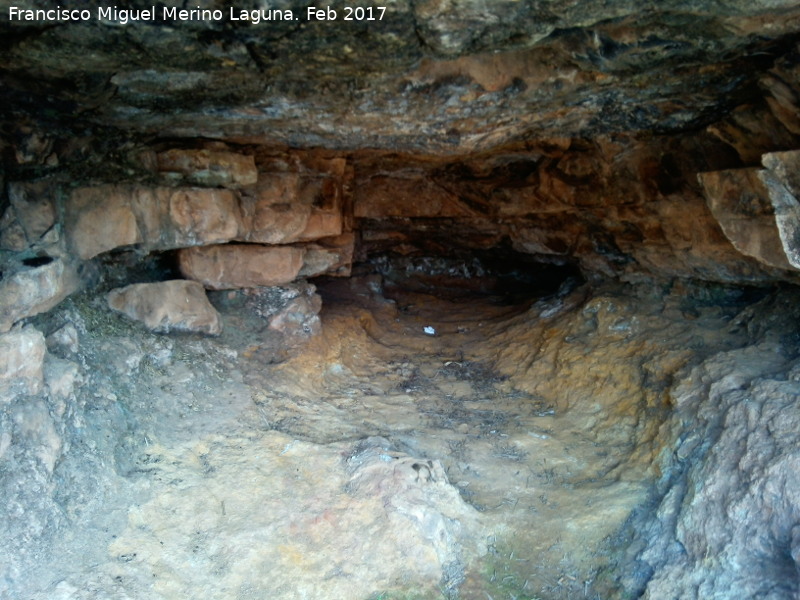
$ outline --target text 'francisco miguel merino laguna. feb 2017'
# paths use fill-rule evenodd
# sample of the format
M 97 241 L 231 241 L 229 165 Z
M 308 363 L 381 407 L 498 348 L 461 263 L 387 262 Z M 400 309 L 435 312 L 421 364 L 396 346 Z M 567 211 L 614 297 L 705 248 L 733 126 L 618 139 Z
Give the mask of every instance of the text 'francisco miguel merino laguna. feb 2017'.
M 87 21 L 94 20 L 124 25 L 135 22 L 160 21 L 172 22 L 189 21 L 222 21 L 259 23 L 263 21 L 296 21 L 300 20 L 315 21 L 382 21 L 386 12 L 386 7 L 354 7 L 344 6 L 333 8 L 329 6 L 308 6 L 301 11 L 286 9 L 239 9 L 231 6 L 224 10 L 218 9 L 163 7 L 152 7 L 144 9 L 129 9 L 112 7 L 98 7 L 92 10 L 61 7 L 46 9 L 31 9 L 12 6 L 8 8 L 9 21 L 29 22 L 34 21 L 54 22 L 61 21 Z

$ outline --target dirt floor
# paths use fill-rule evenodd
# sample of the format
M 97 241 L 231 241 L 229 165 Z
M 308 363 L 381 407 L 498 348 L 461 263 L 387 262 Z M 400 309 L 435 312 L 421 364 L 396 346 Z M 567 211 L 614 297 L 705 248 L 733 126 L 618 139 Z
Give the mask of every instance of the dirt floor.
M 686 302 L 683 292 L 620 285 L 595 290 L 573 285 L 538 301 L 510 306 L 491 296 L 466 293 L 440 297 L 393 287 L 376 275 L 319 283 L 323 301 L 321 333 L 287 352 L 280 337 L 253 313 L 222 306 L 225 331 L 220 338 L 154 335 L 102 308 L 102 299 L 86 295 L 68 300 L 40 326 L 50 330 L 72 322 L 80 333 L 80 350 L 62 352 L 86 373 L 69 399 L 48 399 L 43 413 L 62 413 L 55 441 L 32 441 L 16 458 L 54 453 L 52 500 L 24 509 L 50 523 L 32 545 L 20 547 L 5 576 L 7 598 L 46 599 L 357 599 L 458 598 L 479 600 L 601 598 L 618 533 L 634 508 L 644 502 L 657 474 L 656 459 L 668 441 L 659 439 L 673 378 L 701 355 L 741 343 L 742 336 L 730 324 L 737 307 L 717 302 Z

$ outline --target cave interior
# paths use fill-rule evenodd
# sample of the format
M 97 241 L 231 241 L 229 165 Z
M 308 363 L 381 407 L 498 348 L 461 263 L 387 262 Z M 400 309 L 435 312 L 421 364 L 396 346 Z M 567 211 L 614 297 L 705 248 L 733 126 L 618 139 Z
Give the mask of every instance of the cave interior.
M 294 0 L 181 3 L 128 0 L 113 8 L 40 2 L 0 3 L 0 597 L 10 600 L 314 599 L 323 600 L 794 599 L 800 597 L 800 115 L 800 8 L 794 0 L 672 0 L 647 7 L 628 0 L 394 0 L 313 7 Z

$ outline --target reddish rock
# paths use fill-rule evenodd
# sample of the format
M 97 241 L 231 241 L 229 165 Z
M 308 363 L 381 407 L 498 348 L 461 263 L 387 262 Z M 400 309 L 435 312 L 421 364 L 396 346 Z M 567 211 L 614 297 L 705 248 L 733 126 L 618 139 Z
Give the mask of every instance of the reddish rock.
M 126 245 L 140 244 L 147 249 L 167 249 L 226 242 L 236 238 L 242 227 L 239 206 L 235 192 L 219 189 L 128 186 L 98 186 L 76 189 L 72 194 L 66 207 L 66 227 L 71 246 L 80 258 L 87 259 L 109 250 Z
M 313 198 L 301 194 L 300 177 L 295 173 L 273 173 L 263 176 L 253 195 L 243 197 L 241 201 L 245 232 L 242 241 L 273 244 L 288 243 L 297 240 L 307 225 L 311 209 Z
M 312 207 L 305 227 L 298 237 L 298 241 L 308 241 L 341 235 L 343 231 L 343 216 L 341 212 L 337 210 L 328 210 Z
M 237 236 L 241 227 L 240 214 L 236 194 L 225 190 L 214 190 L 198 188 L 181 188 L 169 191 L 159 190 L 161 196 L 169 195 L 169 221 L 164 236 L 168 241 L 168 246 L 175 247 L 212 244 L 232 240 Z
M 168 333 L 173 331 L 202 333 L 210 335 L 218 335 L 222 328 L 220 316 L 207 299 L 204 287 L 195 281 L 174 280 L 165 282 L 136 284 L 113 290 L 106 296 L 110 308 L 144 324 L 151 330 L 162 333 Z
M 253 156 L 249 156 L 231 152 L 198 149 L 191 150 L 173 149 L 158 154 L 157 159 L 158 170 L 163 173 L 194 184 L 211 187 L 218 187 L 239 188 L 255 184 L 258 176 Z
M 72 248 L 79 258 L 86 260 L 117 247 L 136 244 L 143 241 L 137 223 L 136 217 L 130 205 L 130 188 L 111 186 L 101 186 L 75 189 L 70 197 L 66 209 L 66 231 Z
M 304 249 L 290 246 L 268 246 L 244 244 L 229 244 L 222 245 L 182 249 L 179 253 L 179 265 L 184 277 L 201 282 L 207 289 L 234 289 L 238 288 L 281 285 L 293 281 L 298 275 L 303 265 Z
M 463 217 L 476 216 L 474 212 L 460 202 L 457 196 L 448 192 L 425 177 L 424 174 L 412 174 L 408 178 L 396 176 L 376 176 L 360 184 L 356 189 L 354 196 L 354 216 L 358 218 L 414 217 Z
M 241 201 L 245 233 L 240 239 L 244 241 L 272 244 L 284 244 L 299 241 L 308 241 L 330 236 L 339 235 L 342 231 L 342 219 L 339 186 L 331 177 L 302 175 L 296 172 L 263 174 L 253 194 L 244 196 Z

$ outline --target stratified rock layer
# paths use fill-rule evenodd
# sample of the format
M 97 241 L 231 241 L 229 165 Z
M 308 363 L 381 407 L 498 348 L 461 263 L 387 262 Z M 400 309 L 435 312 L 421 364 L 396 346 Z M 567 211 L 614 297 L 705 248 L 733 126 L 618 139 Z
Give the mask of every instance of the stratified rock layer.
M 202 9 L 220 9 L 223 19 L 164 20 L 161 9 L 156 19 L 115 27 L 100 21 L 47 23 L 18 20 L 0 24 L 8 44 L 2 48 L 3 104 L 36 115 L 25 101 L 58 106 L 58 101 L 90 107 L 90 121 L 167 137 L 206 137 L 345 149 L 370 147 L 421 152 L 463 153 L 536 138 L 591 137 L 604 133 L 659 130 L 672 132 L 702 127 L 751 96 L 764 66 L 787 51 L 798 28 L 799 11 L 794 1 L 713 3 L 682 0 L 647 7 L 627 0 L 567 2 L 397 1 L 357 17 L 336 6 L 337 20 L 317 20 L 302 0 L 284 0 L 273 20 L 231 20 L 231 5 L 215 0 L 201 4 Z M 784 87 L 786 67 L 768 80 L 775 112 L 791 127 L 793 98 Z M 17 150 L 22 161 L 44 161 L 52 154 L 53 140 L 42 134 Z M 241 0 L 235 10 L 264 9 L 257 0 Z M 60 80 L 74 81 L 72 87 L 60 89 Z
M 288 246 L 268 246 L 233 244 L 184 249 L 179 252 L 179 264 L 181 271 L 185 277 L 201 282 L 206 288 L 214 290 L 279 285 L 291 282 L 297 277 L 303 265 L 304 249 Z

